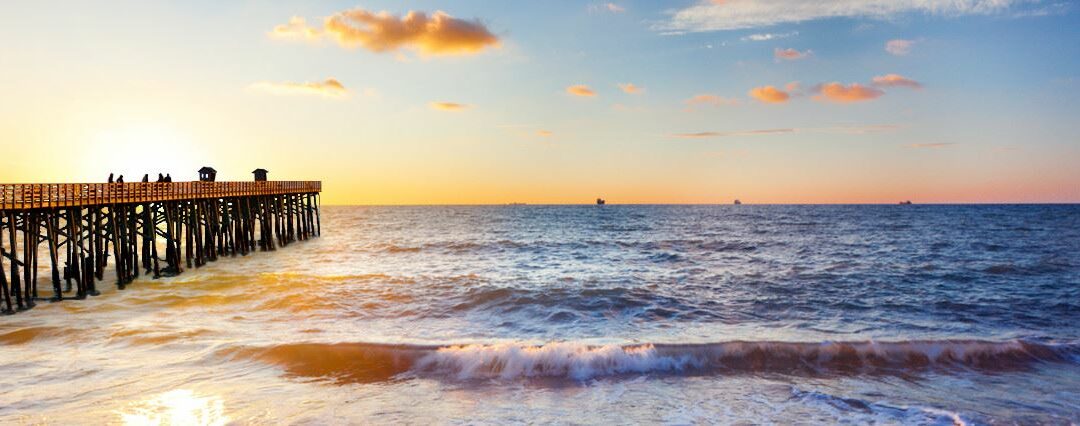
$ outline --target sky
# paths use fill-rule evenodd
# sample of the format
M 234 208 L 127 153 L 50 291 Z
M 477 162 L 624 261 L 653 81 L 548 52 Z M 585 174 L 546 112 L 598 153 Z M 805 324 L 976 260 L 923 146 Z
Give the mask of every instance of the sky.
M 0 6 L 0 182 L 98 182 L 115 172 L 134 182 L 145 173 L 170 172 L 176 181 L 196 179 L 199 166 L 215 166 L 219 180 L 250 180 L 253 168 L 268 168 L 271 180 L 323 180 L 323 204 L 435 204 L 590 203 L 598 196 L 614 203 L 858 203 L 1080 202 L 1080 3 L 1043 0 L 699 0 L 588 2 L 564 1 L 111 1 L 77 2 L 15 0 Z

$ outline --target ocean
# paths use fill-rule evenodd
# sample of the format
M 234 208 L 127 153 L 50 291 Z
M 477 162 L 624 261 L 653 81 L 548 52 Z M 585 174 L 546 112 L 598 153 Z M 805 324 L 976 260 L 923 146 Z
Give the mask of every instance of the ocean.
M 224 259 L 169 279 L 142 278 L 120 291 L 105 280 L 101 297 L 50 304 L 0 319 L 0 424 L 467 424 L 548 423 L 571 424 L 1067 424 L 1080 422 L 1080 205 L 653 206 L 514 206 L 324 207 L 321 237 L 274 251 Z

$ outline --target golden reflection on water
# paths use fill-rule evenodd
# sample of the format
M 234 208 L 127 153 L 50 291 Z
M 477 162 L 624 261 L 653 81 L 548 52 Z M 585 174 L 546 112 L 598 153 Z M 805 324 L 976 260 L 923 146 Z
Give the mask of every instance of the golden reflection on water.
M 149 399 L 137 402 L 126 408 L 117 412 L 123 424 L 131 426 L 158 425 L 205 425 L 209 426 L 226 425 L 230 419 L 225 415 L 224 402 L 219 396 L 200 396 L 190 390 L 178 389 L 155 396 Z

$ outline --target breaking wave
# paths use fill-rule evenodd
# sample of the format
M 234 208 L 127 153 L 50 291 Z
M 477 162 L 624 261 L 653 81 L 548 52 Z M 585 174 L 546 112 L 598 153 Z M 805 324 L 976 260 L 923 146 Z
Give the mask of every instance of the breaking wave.
M 235 359 L 253 360 L 277 366 L 292 376 L 326 380 L 339 383 L 363 383 L 419 377 L 455 380 L 545 378 L 584 380 L 601 377 L 648 374 L 670 375 L 764 373 L 816 375 L 905 375 L 933 371 L 942 373 L 969 371 L 992 373 L 1030 369 L 1041 363 L 1076 363 L 1080 344 L 1051 344 L 1022 341 L 927 340 L 890 342 L 753 342 L 739 341 L 699 344 L 592 345 L 572 342 L 559 342 L 540 345 L 526 345 L 511 343 L 436 346 L 365 343 L 307 343 L 225 349 L 222 354 Z

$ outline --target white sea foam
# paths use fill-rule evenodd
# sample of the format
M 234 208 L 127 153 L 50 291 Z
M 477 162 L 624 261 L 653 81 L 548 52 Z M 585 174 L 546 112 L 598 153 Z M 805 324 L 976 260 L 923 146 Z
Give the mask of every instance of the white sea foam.
M 487 378 L 550 377 L 562 377 L 583 380 L 595 377 L 634 373 L 665 372 L 676 372 L 703 367 L 703 360 L 689 354 L 671 355 L 661 355 L 653 345 L 631 346 L 627 347 L 616 345 L 593 346 L 580 343 L 552 343 L 541 346 L 525 346 L 514 344 L 472 345 L 443 347 L 420 357 L 412 370 L 420 372 L 449 373 L 460 379 Z

